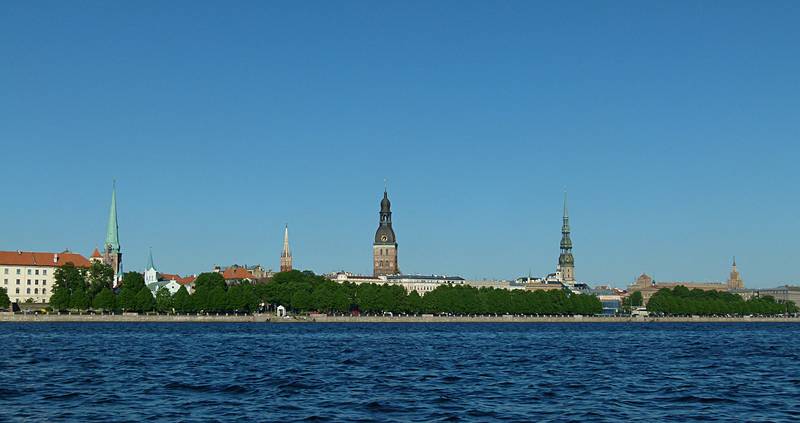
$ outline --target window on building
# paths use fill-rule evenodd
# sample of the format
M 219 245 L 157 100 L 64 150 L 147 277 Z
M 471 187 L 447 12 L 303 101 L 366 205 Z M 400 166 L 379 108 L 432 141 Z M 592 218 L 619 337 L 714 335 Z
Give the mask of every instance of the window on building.
M 43 286 L 46 285 L 46 280 L 42 280 L 42 284 Z
M 27 269 L 27 274 L 30 275 L 32 274 L 32 270 L 31 269 Z
M 21 269 L 17 268 L 16 270 L 16 274 L 19 275 L 21 274 Z
M 46 294 L 46 289 L 44 288 L 42 288 L 42 294 Z
M 19 285 L 20 285 L 20 279 L 16 279 L 16 284 Z
M 20 288 L 16 288 L 16 294 L 19 294 L 20 292 Z
M 34 290 L 34 294 L 38 294 L 38 288 L 35 288 Z
M 27 281 L 27 285 L 31 285 L 31 281 L 29 278 Z
M 39 275 L 39 269 L 36 269 L 35 271 L 35 275 Z
M 30 294 L 30 288 L 27 288 L 26 291 L 27 294 Z
M 43 269 L 42 273 L 43 275 L 47 275 L 47 269 Z
M 7 268 L 4 269 L 4 274 L 9 274 L 9 269 Z
M 35 279 L 34 282 L 35 285 L 38 285 L 39 284 L 39 280 L 37 279 Z

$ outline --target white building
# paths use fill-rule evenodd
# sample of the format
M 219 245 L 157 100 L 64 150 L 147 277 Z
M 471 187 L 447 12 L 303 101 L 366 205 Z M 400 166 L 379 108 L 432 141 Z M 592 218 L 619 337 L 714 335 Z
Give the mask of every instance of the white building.
M 5 288 L 12 303 L 22 303 L 29 299 L 37 303 L 48 303 L 55 283 L 54 273 L 57 269 L 67 263 L 72 263 L 77 267 L 86 269 L 90 268 L 90 261 L 81 255 L 67 251 L 60 253 L 12 251 L 0 251 L 0 287 Z
M 176 274 L 159 273 L 155 267 L 151 249 L 148 262 L 144 275 L 145 286 L 152 292 L 153 296 L 156 296 L 158 290 L 162 287 L 166 287 L 170 294 L 173 295 L 178 292 L 181 286 L 186 285 L 189 293 L 193 293 L 194 281 L 194 277 L 190 276 L 190 277 L 183 278 Z
M 419 295 L 424 295 L 442 285 L 463 285 L 467 282 L 462 278 L 457 276 L 421 275 L 391 275 L 371 276 L 357 275 L 342 271 L 332 274 L 327 275 L 328 278 L 338 283 L 345 283 L 347 282 L 356 284 L 371 283 L 381 285 L 390 284 L 402 286 L 408 293 L 416 290 Z

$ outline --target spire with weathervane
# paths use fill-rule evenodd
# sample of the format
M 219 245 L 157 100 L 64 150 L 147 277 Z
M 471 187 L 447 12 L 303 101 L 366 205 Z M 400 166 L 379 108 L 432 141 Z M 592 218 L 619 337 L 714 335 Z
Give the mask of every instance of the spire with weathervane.
M 292 256 L 289 245 L 288 228 L 288 223 L 285 227 L 284 236 L 283 248 L 280 259 L 280 272 L 287 272 L 293 270 L 292 263 Z
M 570 236 L 570 230 L 567 203 L 567 194 L 565 190 L 564 196 L 562 233 L 562 237 L 560 245 L 561 252 L 559 258 L 559 269 L 562 281 L 569 284 L 573 284 L 575 281 L 574 268 L 574 257 L 572 253 L 572 242 Z

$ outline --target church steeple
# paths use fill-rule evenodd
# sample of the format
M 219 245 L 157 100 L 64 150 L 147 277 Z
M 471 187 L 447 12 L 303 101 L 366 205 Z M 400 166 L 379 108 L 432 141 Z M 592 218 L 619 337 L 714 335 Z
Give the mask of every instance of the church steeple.
M 112 187 L 112 192 L 106 238 L 102 258 L 103 263 L 111 266 L 114 271 L 114 288 L 117 287 L 122 278 L 122 254 L 119 240 L 116 198 L 116 185 L 114 180 Z
M 148 263 L 146 269 L 147 270 L 151 269 L 155 269 L 154 264 L 153 256 L 152 252 L 152 248 L 150 248 L 149 253 Z
M 280 259 L 280 272 L 287 272 L 292 270 L 292 257 L 289 245 L 288 224 L 285 226 L 284 237 L 283 248 Z
M 116 253 L 120 252 L 120 246 L 118 232 L 118 224 L 116 204 L 116 197 L 115 180 L 112 186 L 112 193 L 110 209 L 108 222 L 106 239 L 105 244 L 107 249 L 110 248 L 110 250 Z
M 397 245 L 395 233 L 392 226 L 392 220 L 391 203 L 388 197 L 388 193 L 385 186 L 383 197 L 380 203 L 379 222 L 379 226 L 376 232 L 373 245 L 373 267 L 375 276 L 398 274 L 399 270 L 397 256 Z
M 561 252 L 559 256 L 559 268 L 562 280 L 562 281 L 570 284 L 575 282 L 574 269 L 574 257 L 572 253 L 572 242 L 570 236 L 570 231 L 567 201 L 567 194 L 565 190 L 564 197 L 562 224 L 562 236 L 560 244 Z

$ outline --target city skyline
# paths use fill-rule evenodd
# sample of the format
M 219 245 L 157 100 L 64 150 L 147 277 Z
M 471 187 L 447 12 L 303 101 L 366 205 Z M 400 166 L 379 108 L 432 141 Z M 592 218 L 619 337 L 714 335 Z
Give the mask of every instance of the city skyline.
M 734 254 L 748 286 L 767 287 L 800 281 L 800 271 L 791 265 L 795 250 L 790 242 L 800 236 L 794 157 L 799 155 L 797 105 L 800 58 L 791 54 L 800 35 L 794 12 L 737 1 L 723 5 L 674 3 L 653 8 L 633 2 L 580 5 L 513 3 L 503 6 L 464 2 L 412 5 L 318 4 L 311 11 L 301 5 L 247 4 L 221 12 L 218 3 L 193 1 L 190 15 L 176 5 L 160 8 L 157 16 L 133 4 L 3 3 L 0 8 L 0 53 L 12 66 L 0 66 L 5 101 L 0 102 L 0 138 L 7 160 L 0 169 L 7 206 L 0 211 L 0 250 L 58 251 L 68 248 L 85 255 L 103 245 L 110 180 L 118 179 L 120 236 L 127 270 L 143 269 L 150 245 L 162 269 L 183 274 L 207 270 L 212 264 L 259 263 L 277 269 L 284 223 L 290 223 L 294 268 L 370 274 L 376 209 L 384 178 L 389 178 L 404 272 L 456 274 L 471 278 L 504 278 L 553 272 L 559 254 L 561 193 L 568 188 L 577 279 L 624 286 L 644 272 L 659 280 L 724 281 Z
M 392 226 L 391 202 L 389 201 L 385 178 L 383 197 L 380 202 L 379 225 L 373 246 L 373 276 L 406 273 L 404 274 L 458 275 L 455 273 L 423 272 L 401 272 L 397 264 L 397 249 L 398 245 Z M 574 264 L 568 209 L 567 191 L 563 195 L 560 251 L 554 273 L 547 271 L 533 276 L 545 278 L 550 273 L 569 285 L 579 282 L 595 285 L 610 285 L 624 288 L 627 284 L 610 281 L 599 282 L 586 279 L 582 280 L 575 277 Z M 103 253 L 99 253 L 99 248 L 95 247 L 89 260 L 98 260 L 110 265 L 116 272 L 124 270 L 122 263 L 122 250 L 119 238 L 119 224 L 117 216 L 117 202 L 116 179 L 112 184 L 112 191 L 105 240 L 102 247 Z M 283 247 L 280 253 L 278 271 L 289 271 L 293 269 L 293 257 L 289 246 L 288 223 L 284 225 L 283 240 Z M 142 272 L 153 269 L 153 249 L 151 245 L 148 249 L 147 264 L 141 269 L 132 269 L 132 271 Z M 265 265 L 261 262 L 250 263 L 234 261 L 230 263 L 213 263 L 213 269 L 228 265 Z M 477 279 L 512 280 L 521 275 L 508 277 L 472 278 Z M 321 271 L 309 268 L 304 270 L 315 270 L 318 274 L 349 270 L 341 268 L 330 271 Z M 389 251 L 382 251 L 389 247 L 394 251 L 391 255 L 392 265 L 387 261 L 381 259 L 390 258 Z M 191 272 L 180 272 L 189 275 L 195 275 L 207 271 L 207 269 Z M 732 264 L 737 279 L 738 274 L 735 255 Z M 675 282 L 697 282 L 697 280 L 685 279 Z M 67 248 L 64 252 L 82 253 Z M 273 268 L 269 264 L 265 264 L 266 269 Z M 529 269 L 528 276 L 529 282 L 532 275 Z M 641 280 L 644 275 L 637 277 L 637 281 Z M 121 278 L 121 274 L 115 277 Z

